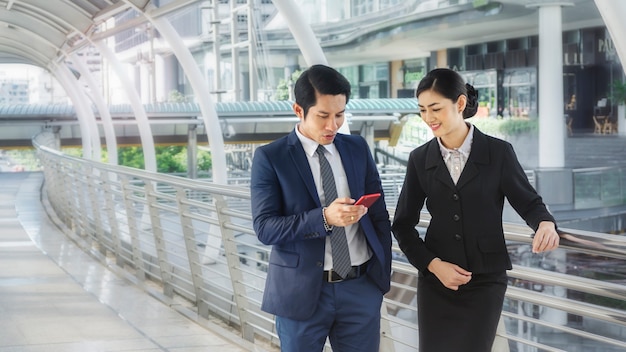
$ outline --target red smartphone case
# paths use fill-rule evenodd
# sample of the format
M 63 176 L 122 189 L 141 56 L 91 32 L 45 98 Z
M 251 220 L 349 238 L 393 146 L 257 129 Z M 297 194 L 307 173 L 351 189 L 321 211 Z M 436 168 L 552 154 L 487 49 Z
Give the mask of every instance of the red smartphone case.
M 374 194 L 370 194 L 364 195 L 358 199 L 355 203 L 355 205 L 363 205 L 367 207 L 369 207 L 382 195 L 379 193 L 372 193 Z

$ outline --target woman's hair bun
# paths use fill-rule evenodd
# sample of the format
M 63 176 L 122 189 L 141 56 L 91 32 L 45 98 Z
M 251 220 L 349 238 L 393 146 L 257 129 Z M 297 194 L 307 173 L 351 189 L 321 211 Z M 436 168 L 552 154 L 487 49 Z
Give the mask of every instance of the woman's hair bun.
M 463 117 L 467 119 L 468 118 L 472 117 L 476 114 L 478 107 L 478 94 L 474 87 L 470 84 L 466 82 L 467 98 L 467 103 L 464 111 L 463 112 Z

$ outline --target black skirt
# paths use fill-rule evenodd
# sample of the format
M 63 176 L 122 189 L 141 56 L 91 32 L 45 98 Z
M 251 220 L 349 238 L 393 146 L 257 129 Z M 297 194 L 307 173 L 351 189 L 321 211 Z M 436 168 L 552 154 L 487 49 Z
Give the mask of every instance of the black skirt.
M 498 273 L 473 275 L 469 283 L 459 287 L 458 291 L 451 290 L 443 286 L 436 276 L 430 273 L 424 276 L 420 275 L 418 279 L 417 302 L 418 312 L 419 352 L 490 352 L 495 336 L 502 308 L 507 285 L 507 277 L 506 272 Z

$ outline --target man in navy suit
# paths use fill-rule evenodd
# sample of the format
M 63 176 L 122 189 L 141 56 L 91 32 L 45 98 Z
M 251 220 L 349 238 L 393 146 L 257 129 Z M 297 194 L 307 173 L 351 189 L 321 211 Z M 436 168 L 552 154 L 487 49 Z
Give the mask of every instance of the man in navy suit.
M 321 351 L 328 336 L 334 352 L 378 352 L 380 340 L 380 311 L 383 295 L 390 289 L 391 255 L 391 237 L 389 216 L 383 196 L 368 208 L 362 205 L 354 205 L 355 199 L 365 194 L 382 193 L 380 177 L 366 141 L 360 136 L 337 134 L 345 119 L 345 109 L 350 96 L 350 84 L 338 71 L 323 65 L 314 65 L 302 73 L 294 86 L 295 102 L 292 108 L 301 121 L 290 134 L 256 150 L 252 166 L 251 187 L 252 212 L 255 232 L 262 243 L 272 245 L 262 309 L 276 315 L 276 327 L 281 343 L 281 351 L 296 352 Z M 331 236 L 346 236 L 349 252 L 348 273 L 341 276 L 334 269 Z M 336 187 L 336 196 L 326 188 L 326 178 L 322 159 L 327 159 Z

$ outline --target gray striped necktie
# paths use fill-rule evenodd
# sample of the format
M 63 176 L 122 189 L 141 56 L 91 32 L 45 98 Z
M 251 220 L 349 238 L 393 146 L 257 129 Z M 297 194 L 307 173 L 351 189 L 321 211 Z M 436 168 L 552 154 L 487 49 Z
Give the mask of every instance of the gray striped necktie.
M 347 240 L 344 227 L 335 226 L 330 237 L 333 263 L 333 270 L 339 274 L 342 278 L 346 278 L 346 275 L 351 271 L 351 263 Z M 334 176 L 330 165 L 324 154 L 325 148 L 321 145 L 319 145 L 316 151 L 319 157 L 322 185 L 326 206 L 333 202 L 337 197 L 337 193 Z

